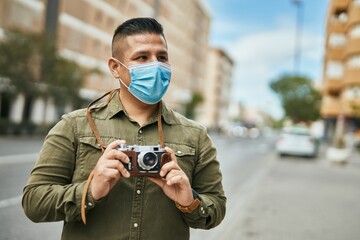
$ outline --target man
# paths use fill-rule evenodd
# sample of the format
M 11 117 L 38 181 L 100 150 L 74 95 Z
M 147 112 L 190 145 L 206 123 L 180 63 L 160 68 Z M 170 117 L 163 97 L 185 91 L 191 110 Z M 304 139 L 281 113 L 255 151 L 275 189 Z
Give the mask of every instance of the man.
M 64 221 L 62 239 L 189 239 L 189 227 L 207 229 L 217 226 L 224 218 L 226 200 L 221 182 L 222 177 L 216 157 L 216 151 L 204 127 L 167 108 L 161 100 L 168 87 L 171 73 L 167 46 L 162 27 L 154 18 L 135 18 L 124 22 L 115 31 L 112 44 L 112 56 L 107 63 L 114 77 L 119 79 L 121 87 L 119 91 L 115 91 L 110 94 L 107 101 L 89 108 L 76 111 L 63 116 L 62 120 L 48 133 L 36 164 L 25 188 L 22 204 L 26 214 L 33 222 Z M 129 146 L 166 146 L 164 150 L 171 160 L 163 164 L 158 177 L 133 176 L 129 166 L 130 158 L 122 149 L 125 143 Z

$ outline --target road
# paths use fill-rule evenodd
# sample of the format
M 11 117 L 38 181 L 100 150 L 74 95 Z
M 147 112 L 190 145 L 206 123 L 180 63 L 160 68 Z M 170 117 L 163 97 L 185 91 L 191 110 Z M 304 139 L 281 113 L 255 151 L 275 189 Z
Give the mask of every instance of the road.
M 43 139 L 39 137 L 34 138 L 0 138 L 0 224 L 0 240 L 24 240 L 47 239 L 51 240 L 60 239 L 61 229 L 61 223 L 49 223 L 33 224 L 24 214 L 21 205 L 22 190 L 26 183 L 29 176 L 30 172 L 33 167 L 42 144 Z
M 360 190 L 357 186 L 360 179 L 360 159 L 340 168 L 327 165 L 321 157 L 317 159 L 306 159 L 287 157 L 280 160 L 274 152 L 274 137 L 251 139 L 244 139 L 211 135 L 218 149 L 218 156 L 223 174 L 223 182 L 226 194 L 228 198 L 226 216 L 221 225 L 211 230 L 191 230 L 191 240 L 231 240 L 243 239 L 276 240 L 283 239 L 290 240 L 294 239 L 321 240 L 340 239 L 355 240 L 360 239 Z M 0 138 L 0 240 L 29 239 L 42 239 L 51 240 L 60 239 L 62 223 L 47 223 L 35 224 L 26 218 L 21 207 L 21 194 L 42 143 L 42 138 L 22 139 Z
M 274 162 L 276 156 L 274 150 L 274 137 L 251 139 L 226 137 L 224 138 L 213 138 L 218 150 L 218 157 L 221 162 L 221 167 L 223 175 L 223 183 L 227 199 L 227 212 L 224 221 L 216 228 L 212 230 L 191 230 L 191 240 L 213 240 L 232 239 L 231 232 L 236 229 L 239 219 L 239 214 L 245 206 L 252 196 L 252 189 L 261 183 Z

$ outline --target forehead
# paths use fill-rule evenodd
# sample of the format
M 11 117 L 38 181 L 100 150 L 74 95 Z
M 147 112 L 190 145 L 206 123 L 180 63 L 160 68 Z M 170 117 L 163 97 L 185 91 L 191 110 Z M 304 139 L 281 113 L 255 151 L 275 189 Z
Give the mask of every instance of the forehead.
M 165 40 L 163 36 L 158 34 L 150 33 L 144 33 L 142 34 L 138 34 L 127 36 L 121 39 L 118 39 L 115 44 L 115 50 L 125 57 L 134 53 L 134 52 L 143 51 L 157 52 L 158 51 L 165 52 L 163 51 L 167 52 L 167 45 Z

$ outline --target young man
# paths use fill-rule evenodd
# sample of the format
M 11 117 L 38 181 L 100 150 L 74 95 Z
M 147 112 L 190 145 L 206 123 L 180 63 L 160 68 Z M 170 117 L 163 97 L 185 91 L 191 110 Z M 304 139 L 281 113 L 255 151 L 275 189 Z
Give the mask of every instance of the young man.
M 27 216 L 34 222 L 57 221 L 64 221 L 62 239 L 189 239 L 189 227 L 207 229 L 217 226 L 225 216 L 226 198 L 223 191 L 221 174 L 216 156 L 216 151 L 204 127 L 167 108 L 161 99 L 168 88 L 171 74 L 167 46 L 162 27 L 154 18 L 135 18 L 124 22 L 115 31 L 112 44 L 112 57 L 107 61 L 111 72 L 119 81 L 121 86 L 120 90 L 112 92 L 104 103 L 64 115 L 62 119 L 47 135 L 38 160 L 24 189 L 22 205 Z M 123 151 L 127 148 L 125 142 L 129 146 L 151 146 L 161 145 L 169 161 L 162 162 L 157 176 L 137 176 L 129 167 L 130 162 L 144 170 L 150 164 L 150 169 L 156 165 L 150 158 L 136 161 Z

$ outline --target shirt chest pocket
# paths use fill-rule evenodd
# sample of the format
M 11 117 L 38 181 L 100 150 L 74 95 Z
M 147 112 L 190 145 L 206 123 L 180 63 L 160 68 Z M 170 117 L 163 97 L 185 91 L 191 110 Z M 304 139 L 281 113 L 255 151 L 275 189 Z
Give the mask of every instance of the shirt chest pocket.
M 187 145 L 177 144 L 166 143 L 165 145 L 172 149 L 174 152 L 177 159 L 177 161 L 180 167 L 187 175 L 190 180 L 191 181 L 194 168 L 195 168 L 196 162 L 195 148 Z
M 95 137 L 82 137 L 79 139 L 79 143 L 77 151 L 77 156 L 75 172 L 73 181 L 86 179 L 94 168 L 100 157 L 101 157 L 102 153 L 101 149 L 97 142 Z M 107 145 L 112 142 L 116 140 L 116 138 L 105 137 L 101 137 L 101 138 L 106 146 Z

